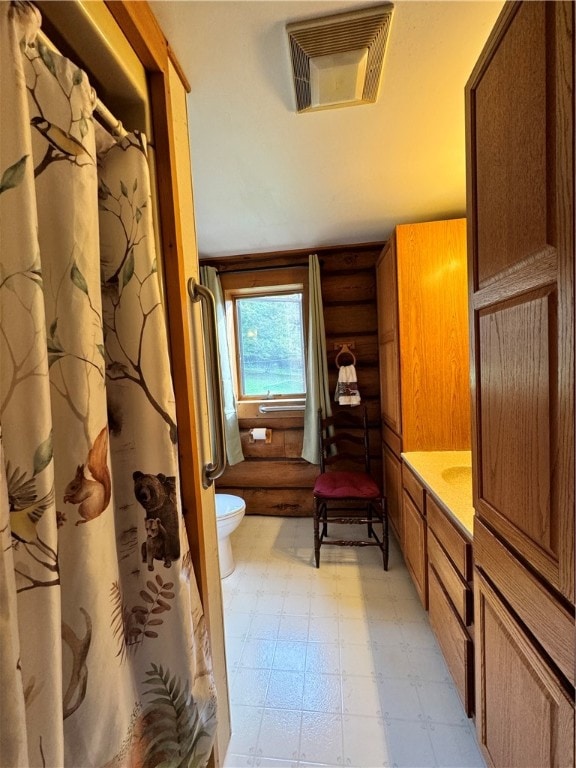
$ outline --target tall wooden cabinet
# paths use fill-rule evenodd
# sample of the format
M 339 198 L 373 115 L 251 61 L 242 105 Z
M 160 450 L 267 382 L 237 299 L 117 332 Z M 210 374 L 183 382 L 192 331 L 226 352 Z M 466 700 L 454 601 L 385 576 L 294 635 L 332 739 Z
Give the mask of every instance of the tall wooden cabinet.
M 377 262 L 378 326 L 383 446 L 383 462 L 390 521 L 398 537 L 402 540 L 401 451 L 442 450 L 468 450 L 470 446 L 470 416 L 466 244 L 466 223 L 464 219 L 450 220 L 397 226 Z
M 498 766 L 574 766 L 574 159 L 574 3 L 565 2 L 507 2 L 467 86 L 468 243 L 470 284 L 473 416 L 474 531 L 477 722 L 479 740 L 489 763 Z

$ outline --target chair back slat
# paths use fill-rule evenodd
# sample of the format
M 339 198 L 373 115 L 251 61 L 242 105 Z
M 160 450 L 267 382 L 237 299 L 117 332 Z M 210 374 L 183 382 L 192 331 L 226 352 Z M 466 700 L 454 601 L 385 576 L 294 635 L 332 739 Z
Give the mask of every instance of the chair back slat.
M 334 467 L 343 464 L 361 465 L 363 471 L 370 473 L 370 457 L 369 436 L 366 406 L 361 409 L 356 409 L 357 413 L 342 411 L 330 417 L 323 418 L 321 409 L 318 410 L 318 436 L 320 448 L 320 469 L 322 473 L 326 471 L 326 466 Z

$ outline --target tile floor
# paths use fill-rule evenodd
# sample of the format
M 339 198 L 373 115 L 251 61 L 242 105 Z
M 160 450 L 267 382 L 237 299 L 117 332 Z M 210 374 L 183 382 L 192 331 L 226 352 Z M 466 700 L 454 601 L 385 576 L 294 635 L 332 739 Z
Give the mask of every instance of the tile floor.
M 222 582 L 231 706 L 232 736 L 224 768 L 342 766 L 369 768 L 377 766 L 483 768 L 485 764 L 477 746 L 473 722 L 466 717 L 446 666 L 395 542 L 391 539 L 389 572 L 382 571 L 380 551 L 375 548 L 322 547 L 320 570 L 312 566 L 312 519 L 247 516 L 231 538 L 237 569 Z

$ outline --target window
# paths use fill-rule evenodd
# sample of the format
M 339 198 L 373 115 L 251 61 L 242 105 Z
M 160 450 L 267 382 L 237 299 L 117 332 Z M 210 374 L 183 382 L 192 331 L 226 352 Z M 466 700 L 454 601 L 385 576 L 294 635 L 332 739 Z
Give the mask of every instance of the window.
M 269 397 L 303 397 L 306 389 L 303 308 L 303 286 L 271 287 L 234 292 L 230 297 L 233 305 L 239 399 L 263 399 Z
M 262 265 L 255 269 L 240 269 L 220 272 L 220 277 L 225 298 L 227 330 L 238 417 L 242 419 L 253 419 L 262 417 L 260 409 L 267 399 L 281 400 L 282 411 L 267 413 L 266 420 L 303 417 L 302 407 L 306 396 L 306 351 L 308 304 L 308 263 L 277 266 L 270 264 Z

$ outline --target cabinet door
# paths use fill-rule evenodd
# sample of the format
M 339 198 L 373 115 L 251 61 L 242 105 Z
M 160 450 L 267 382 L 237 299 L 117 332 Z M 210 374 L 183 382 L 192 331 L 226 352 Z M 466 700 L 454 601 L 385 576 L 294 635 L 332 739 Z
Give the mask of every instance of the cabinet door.
M 403 534 L 402 539 L 404 558 L 423 606 L 427 608 L 428 597 L 427 582 L 426 532 L 426 523 L 408 494 L 403 492 Z
M 401 468 L 401 462 L 385 444 L 383 447 L 383 458 L 386 494 L 387 498 L 389 520 L 401 545 L 402 533 L 402 491 Z
M 476 720 L 478 740 L 490 765 L 511 768 L 525 768 L 529 766 L 561 768 L 574 765 L 574 707 L 564 689 L 523 629 L 482 576 L 478 572 L 475 576 L 475 601 L 476 609 L 475 660 L 477 693 Z
M 471 285 L 472 389 L 475 428 L 473 442 L 474 505 L 479 517 L 570 601 L 574 601 L 574 156 L 573 144 L 574 118 L 574 3 L 523 2 L 507 4 L 467 86 L 469 242 Z
M 401 435 L 400 374 L 398 330 L 398 308 L 395 240 L 392 235 L 377 264 L 378 327 L 378 334 L 381 398 L 382 418 L 397 434 Z

